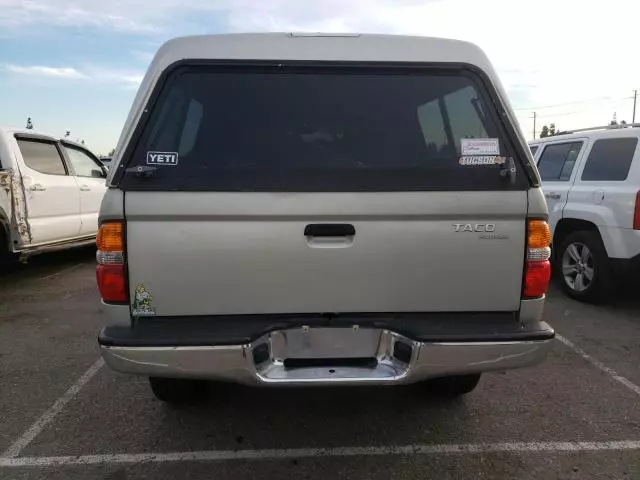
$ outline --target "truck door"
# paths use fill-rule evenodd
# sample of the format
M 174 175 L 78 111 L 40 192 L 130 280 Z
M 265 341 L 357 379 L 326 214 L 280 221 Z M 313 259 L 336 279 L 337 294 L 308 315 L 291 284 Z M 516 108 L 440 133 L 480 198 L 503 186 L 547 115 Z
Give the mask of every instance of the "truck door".
M 17 138 L 17 142 L 20 153 L 18 157 L 18 165 L 22 178 L 27 209 L 27 220 L 31 238 L 30 245 L 34 245 L 60 241 L 74 238 L 79 235 L 81 222 L 80 213 L 80 193 L 75 180 L 69 173 L 56 142 L 36 137 L 22 135 Z

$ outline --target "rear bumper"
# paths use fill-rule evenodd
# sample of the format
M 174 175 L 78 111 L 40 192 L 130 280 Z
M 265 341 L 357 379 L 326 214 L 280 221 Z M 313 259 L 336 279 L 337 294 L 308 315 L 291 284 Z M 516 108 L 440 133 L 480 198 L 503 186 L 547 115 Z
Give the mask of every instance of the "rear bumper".
M 358 328 L 301 328 L 272 331 L 249 343 L 230 345 L 166 345 L 158 346 L 142 345 L 118 345 L 102 331 L 100 339 L 102 355 L 109 366 L 119 372 L 149 376 L 220 380 L 252 385 L 364 384 L 406 384 L 443 376 L 469 374 L 518 368 L 534 365 L 542 361 L 550 350 L 555 333 L 546 323 L 540 323 L 529 339 L 522 335 L 512 341 L 505 339 L 498 341 L 418 341 L 386 329 Z M 292 367 L 287 362 L 292 356 L 303 360 Z M 363 359 L 371 360 L 366 366 L 361 363 Z

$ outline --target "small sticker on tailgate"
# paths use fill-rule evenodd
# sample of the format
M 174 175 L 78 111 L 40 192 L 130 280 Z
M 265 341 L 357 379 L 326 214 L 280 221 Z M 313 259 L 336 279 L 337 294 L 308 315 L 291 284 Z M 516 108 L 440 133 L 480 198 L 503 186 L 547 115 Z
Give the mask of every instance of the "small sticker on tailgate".
M 499 155 L 499 140 L 494 138 L 478 139 L 464 139 L 460 139 L 461 147 L 461 155 L 465 156 L 478 155 Z

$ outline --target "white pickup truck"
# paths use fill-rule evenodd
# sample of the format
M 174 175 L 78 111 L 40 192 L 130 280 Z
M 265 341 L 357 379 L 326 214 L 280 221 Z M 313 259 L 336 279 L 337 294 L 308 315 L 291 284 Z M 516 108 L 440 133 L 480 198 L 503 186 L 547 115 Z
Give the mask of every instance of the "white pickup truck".
M 0 128 L 0 266 L 5 267 L 23 255 L 37 252 L 47 249 L 81 245 L 93 242 L 96 236 L 98 211 L 106 188 L 105 180 L 107 172 L 97 157 L 82 145 L 53 136 L 22 129 Z

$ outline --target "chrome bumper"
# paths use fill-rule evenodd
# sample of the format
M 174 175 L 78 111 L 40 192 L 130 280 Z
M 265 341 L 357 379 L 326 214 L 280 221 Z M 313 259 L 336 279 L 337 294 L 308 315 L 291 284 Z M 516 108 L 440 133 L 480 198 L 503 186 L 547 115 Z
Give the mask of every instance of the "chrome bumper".
M 147 376 L 220 380 L 252 385 L 359 384 L 406 384 L 436 377 L 477 373 L 488 371 L 513 369 L 533 365 L 542 361 L 550 350 L 553 340 L 489 342 L 432 343 L 416 342 L 389 330 L 361 329 L 312 328 L 272 332 L 247 345 L 174 347 L 101 346 L 101 352 L 107 364 L 116 371 Z M 355 358 L 371 358 L 373 364 L 365 366 L 352 365 Z M 293 369 L 286 364 L 291 358 L 304 361 Z M 305 359 L 314 359 L 313 365 L 304 366 Z

